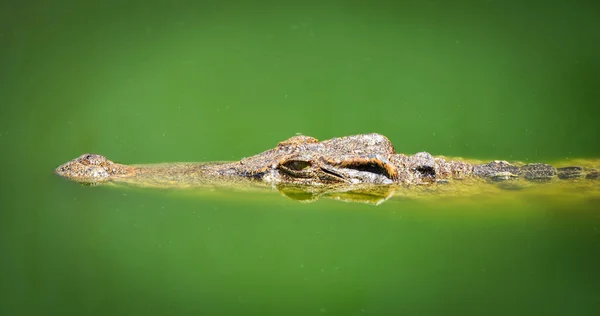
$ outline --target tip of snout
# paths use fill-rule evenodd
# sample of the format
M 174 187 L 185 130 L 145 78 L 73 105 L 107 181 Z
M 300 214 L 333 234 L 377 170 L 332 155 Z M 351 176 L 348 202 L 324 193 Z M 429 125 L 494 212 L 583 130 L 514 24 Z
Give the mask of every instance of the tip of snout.
M 64 173 L 65 173 L 63 165 L 65 164 L 61 165 L 55 168 L 53 171 L 54 174 L 59 176 L 64 177 Z
M 63 178 L 83 184 L 92 185 L 107 181 L 109 177 L 107 170 L 108 165 L 113 164 L 111 161 L 100 155 L 92 154 L 84 154 L 76 158 L 60 165 L 54 169 L 53 173 Z

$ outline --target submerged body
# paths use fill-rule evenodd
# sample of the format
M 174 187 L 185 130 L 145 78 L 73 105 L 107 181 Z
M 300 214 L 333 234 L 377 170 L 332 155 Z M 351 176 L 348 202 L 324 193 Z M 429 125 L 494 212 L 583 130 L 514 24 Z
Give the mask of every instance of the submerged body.
M 172 163 L 137 165 L 127 165 L 115 163 L 100 155 L 85 154 L 56 168 L 55 172 L 62 177 L 85 184 L 95 185 L 108 182 L 130 184 L 148 187 L 193 187 L 261 184 L 283 186 L 290 185 L 317 188 L 320 192 L 325 188 L 344 188 L 361 186 L 412 185 L 442 183 L 471 179 L 483 179 L 494 182 L 508 182 L 520 179 L 537 182 L 558 179 L 598 179 L 600 175 L 595 166 L 589 165 L 557 167 L 546 164 L 512 164 L 505 161 L 495 161 L 483 164 L 460 159 L 447 159 L 443 157 L 435 157 L 425 151 L 411 155 L 396 153 L 392 144 L 385 136 L 378 134 L 360 134 L 321 141 L 307 136 L 296 136 L 281 142 L 274 148 L 236 162 L 190 163 Z

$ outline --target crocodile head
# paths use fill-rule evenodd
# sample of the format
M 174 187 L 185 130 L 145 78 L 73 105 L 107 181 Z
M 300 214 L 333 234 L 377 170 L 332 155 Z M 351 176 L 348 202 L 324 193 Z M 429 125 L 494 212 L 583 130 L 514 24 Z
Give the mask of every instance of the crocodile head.
M 55 170 L 56 174 L 63 177 L 83 184 L 92 185 L 96 185 L 108 181 L 112 177 L 120 175 L 126 175 L 131 173 L 133 169 L 131 168 L 114 162 L 101 155 L 93 154 L 83 154 L 77 158 L 58 166 Z
M 236 169 L 235 173 L 261 179 L 266 182 L 305 185 L 334 184 L 356 184 L 360 183 L 373 184 L 393 184 L 398 176 L 397 167 L 388 160 L 396 153 L 392 144 L 386 137 L 379 134 L 365 134 L 345 137 L 335 138 L 320 142 L 314 138 L 305 136 L 296 136 L 279 143 L 277 147 L 254 156 L 241 160 L 239 165 Z

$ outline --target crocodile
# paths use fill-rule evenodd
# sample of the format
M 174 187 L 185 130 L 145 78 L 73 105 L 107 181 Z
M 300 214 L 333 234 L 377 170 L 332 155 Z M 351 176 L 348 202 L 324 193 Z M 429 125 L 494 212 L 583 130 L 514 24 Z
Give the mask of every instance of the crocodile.
M 99 154 L 84 154 L 55 168 L 55 174 L 86 185 L 97 185 L 105 183 L 124 183 L 147 187 L 195 187 L 236 184 L 246 185 L 259 183 L 281 187 L 296 186 L 307 188 L 312 192 L 323 192 L 327 190 L 360 186 L 419 185 L 445 184 L 468 179 L 481 179 L 491 182 L 510 182 L 515 179 L 533 182 L 545 182 L 558 179 L 600 179 L 600 174 L 595 163 L 586 166 L 570 165 L 558 167 L 543 163 L 515 163 L 499 160 L 484 163 L 460 159 L 452 159 L 441 156 L 434 156 L 427 152 L 419 152 L 412 155 L 397 153 L 391 141 L 381 134 L 372 133 L 333 138 L 322 141 L 310 136 L 298 135 L 278 143 L 276 147 L 253 156 L 230 162 L 166 163 L 130 165 L 116 163 Z

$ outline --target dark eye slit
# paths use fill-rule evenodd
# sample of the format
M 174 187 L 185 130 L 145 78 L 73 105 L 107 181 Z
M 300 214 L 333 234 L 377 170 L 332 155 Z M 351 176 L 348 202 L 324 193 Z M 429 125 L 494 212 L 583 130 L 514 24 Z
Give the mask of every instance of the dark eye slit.
M 334 176 L 340 178 L 344 178 L 341 175 L 331 171 L 324 168 L 320 168 L 323 172 Z

